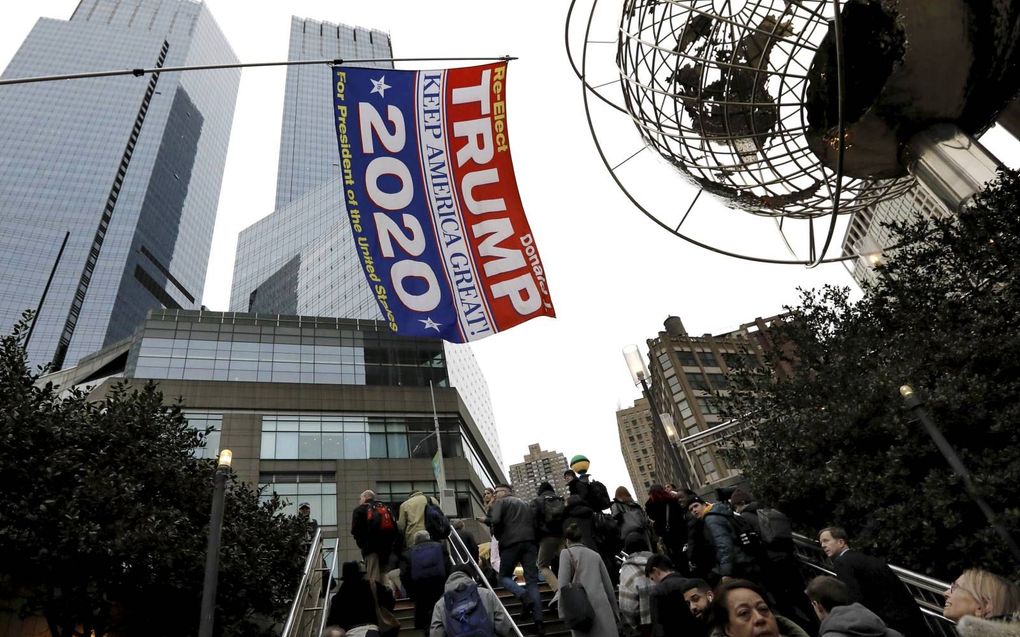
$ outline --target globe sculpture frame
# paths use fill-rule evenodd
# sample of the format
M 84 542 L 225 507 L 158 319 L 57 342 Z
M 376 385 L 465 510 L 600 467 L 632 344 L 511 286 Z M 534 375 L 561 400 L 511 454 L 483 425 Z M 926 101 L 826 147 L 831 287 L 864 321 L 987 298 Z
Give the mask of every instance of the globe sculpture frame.
M 585 28 L 580 68 L 570 48 L 569 29 L 577 0 L 571 1 L 565 35 L 569 60 L 582 83 L 587 122 L 601 157 L 617 184 L 634 204 L 659 225 L 684 240 L 719 253 L 751 261 L 812 266 L 855 258 L 859 255 L 827 256 L 839 217 L 906 192 L 915 182 L 910 175 L 888 179 L 847 178 L 842 169 L 843 151 L 852 144 L 844 130 L 843 107 L 846 97 L 840 12 L 845 0 L 625 0 L 620 17 L 616 57 L 621 94 L 618 102 L 587 82 L 587 70 L 592 21 L 599 0 L 594 0 Z M 700 189 L 729 200 L 731 206 L 751 214 L 774 218 L 793 259 L 778 259 L 740 253 L 715 246 L 681 231 L 682 222 L 674 227 L 644 207 L 608 161 L 594 123 L 589 100 L 593 95 L 632 120 L 645 144 Z M 836 155 L 835 167 L 823 164 L 809 146 L 807 114 L 809 75 L 817 53 L 826 37 L 835 43 L 834 69 L 838 75 L 832 108 L 837 114 L 837 127 L 823 140 Z M 808 221 L 808 258 L 798 258 L 784 233 L 786 220 Z M 822 241 L 816 241 L 815 221 L 824 224 Z

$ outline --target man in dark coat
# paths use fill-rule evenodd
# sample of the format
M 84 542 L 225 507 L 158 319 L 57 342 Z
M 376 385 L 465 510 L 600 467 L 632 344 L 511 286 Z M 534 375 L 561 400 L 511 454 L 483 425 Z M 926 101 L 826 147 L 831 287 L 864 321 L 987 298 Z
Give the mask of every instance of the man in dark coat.
M 880 617 L 886 625 L 908 637 L 931 637 L 931 633 L 923 619 L 919 606 L 904 585 L 884 561 L 878 558 L 866 555 L 850 548 L 846 531 L 839 527 L 828 527 L 819 532 L 819 540 L 823 550 L 832 562 L 838 578 L 848 586 L 850 603 L 860 603 Z
M 538 545 L 537 565 L 544 578 L 554 592 L 560 588 L 553 568 L 563 545 L 563 525 L 565 517 L 565 504 L 563 498 L 557 494 L 549 482 L 544 482 L 538 487 L 537 497 L 532 501 Z
M 533 618 L 537 633 L 543 634 L 543 618 L 540 594 L 538 586 L 539 575 L 537 563 L 538 547 L 536 540 L 534 512 L 530 503 L 526 503 L 512 494 L 512 489 L 509 485 L 503 484 L 496 487 L 496 500 L 490 509 L 488 521 L 494 535 L 498 541 L 500 561 L 499 575 L 501 585 L 522 602 L 522 616 Z M 517 563 L 523 566 L 526 587 L 520 587 L 512 577 Z
M 646 575 L 655 585 L 651 593 L 653 637 L 672 637 L 678 635 L 687 635 L 691 636 L 707 634 L 705 628 L 699 624 L 691 613 L 684 598 L 684 593 L 688 580 L 676 572 L 673 564 L 668 557 L 659 554 L 655 554 L 648 558 L 645 569 Z
M 695 568 L 695 574 L 716 585 L 723 577 L 745 578 L 754 581 L 760 581 L 760 572 L 753 556 L 748 554 L 742 547 L 730 519 L 734 516 L 727 504 L 719 502 L 710 504 L 696 495 L 687 501 L 688 510 L 696 522 L 690 533 L 690 541 L 691 561 Z
M 366 576 L 369 581 L 376 582 L 382 581 L 383 571 L 388 564 L 397 536 L 396 518 L 386 504 L 377 500 L 375 492 L 367 489 L 361 494 L 358 507 L 353 511 L 351 533 L 362 553 L 366 569 Z
M 795 554 L 791 523 L 786 515 L 777 510 L 763 506 L 754 500 L 750 492 L 742 488 L 737 488 L 731 494 L 730 503 L 737 514 L 748 523 L 761 540 L 762 545 L 760 555 L 762 584 L 774 599 L 776 612 L 796 622 L 810 634 L 817 633 L 818 622 L 807 597 L 804 592 L 804 582 L 798 559 Z
M 439 542 L 431 540 L 428 531 L 422 530 L 415 533 L 413 546 L 406 550 L 401 561 L 401 580 L 409 596 L 415 603 L 414 628 L 422 630 L 430 626 L 434 605 L 442 597 L 449 571 L 449 559 L 445 547 Z

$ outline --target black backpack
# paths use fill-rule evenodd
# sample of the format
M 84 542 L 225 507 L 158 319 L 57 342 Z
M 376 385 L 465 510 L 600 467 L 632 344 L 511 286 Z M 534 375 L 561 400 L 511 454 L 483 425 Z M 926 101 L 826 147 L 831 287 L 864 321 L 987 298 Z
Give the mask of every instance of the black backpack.
M 425 527 L 429 534 L 431 539 L 435 541 L 440 541 L 449 537 L 452 528 L 448 519 L 439 506 L 435 504 L 432 498 L 428 498 L 425 509 Z
M 756 513 L 760 528 L 760 539 L 766 547 L 770 547 L 778 541 L 782 544 L 791 542 L 793 538 L 792 526 L 789 518 L 782 513 L 775 509 L 767 508 L 762 509 L 758 509 Z
M 761 554 L 763 548 L 763 544 L 761 536 L 751 523 L 741 515 L 732 513 L 726 514 L 719 513 L 718 515 L 726 515 L 734 534 L 735 540 L 735 544 L 741 548 L 748 556 L 755 557 Z
M 604 484 L 595 480 L 589 481 L 588 499 L 588 503 L 590 507 L 596 511 L 602 511 L 609 507 L 612 501 Z
M 542 496 L 543 506 L 542 517 L 543 515 L 543 522 L 548 529 L 553 530 L 558 530 L 562 525 L 565 515 L 565 501 L 561 496 L 555 495 L 546 495 Z

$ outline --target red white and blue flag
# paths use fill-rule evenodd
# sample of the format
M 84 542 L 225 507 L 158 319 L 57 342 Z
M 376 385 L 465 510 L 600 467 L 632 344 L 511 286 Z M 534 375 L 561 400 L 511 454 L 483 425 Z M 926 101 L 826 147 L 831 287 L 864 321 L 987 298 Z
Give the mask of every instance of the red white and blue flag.
M 410 71 L 345 67 L 333 67 L 335 114 L 346 210 L 365 273 L 385 320 L 393 331 L 411 336 L 439 336 L 454 343 L 477 340 L 539 316 L 555 316 L 542 261 L 523 209 L 511 161 L 505 109 L 506 62 L 472 67 L 431 71 Z

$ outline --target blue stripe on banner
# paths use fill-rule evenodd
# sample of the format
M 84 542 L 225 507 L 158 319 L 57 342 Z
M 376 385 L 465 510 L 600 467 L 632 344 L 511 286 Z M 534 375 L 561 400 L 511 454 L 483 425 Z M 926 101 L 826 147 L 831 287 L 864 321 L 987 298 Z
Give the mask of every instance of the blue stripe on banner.
M 452 257 L 441 253 L 443 224 L 441 220 L 454 218 L 443 204 L 443 180 L 450 181 L 443 168 L 449 150 L 437 141 L 431 152 L 425 140 L 430 133 L 425 90 L 421 91 L 422 109 L 415 109 L 419 72 L 334 67 L 334 102 L 345 199 L 348 216 L 365 274 L 391 330 L 409 335 L 438 336 L 453 342 L 466 341 L 444 263 Z

